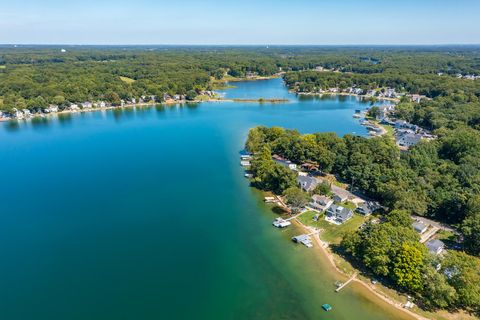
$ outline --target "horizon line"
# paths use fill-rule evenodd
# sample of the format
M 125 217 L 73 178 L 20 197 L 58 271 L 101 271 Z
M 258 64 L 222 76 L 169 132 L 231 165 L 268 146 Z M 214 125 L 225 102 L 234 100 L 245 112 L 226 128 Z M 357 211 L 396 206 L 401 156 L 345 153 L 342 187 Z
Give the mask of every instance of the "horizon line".
M 72 47 L 79 46 L 152 46 L 195 46 L 199 47 L 204 46 L 264 46 L 273 46 L 277 47 L 286 46 L 302 46 L 309 47 L 316 46 L 318 47 L 323 46 L 327 47 L 340 46 L 355 46 L 359 47 L 378 46 L 389 46 L 393 47 L 397 46 L 480 46 L 480 42 L 478 43 L 420 43 L 373 43 L 361 44 L 349 43 L 327 44 L 301 44 L 273 43 L 243 44 L 239 43 L 237 44 L 233 43 L 227 44 L 212 44 L 204 43 L 206 44 L 186 43 L 170 43 L 160 44 L 162 43 L 150 44 L 141 43 L 135 44 L 121 44 L 123 43 L 111 44 L 77 43 L 0 43 L 0 46 L 68 46 Z

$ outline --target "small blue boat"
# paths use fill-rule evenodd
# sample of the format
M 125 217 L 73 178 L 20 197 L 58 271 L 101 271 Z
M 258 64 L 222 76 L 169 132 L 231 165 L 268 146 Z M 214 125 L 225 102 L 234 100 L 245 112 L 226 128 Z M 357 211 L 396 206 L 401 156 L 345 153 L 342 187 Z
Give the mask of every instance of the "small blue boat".
M 328 304 L 323 304 L 322 307 L 325 311 L 331 311 L 332 309 L 332 307 Z

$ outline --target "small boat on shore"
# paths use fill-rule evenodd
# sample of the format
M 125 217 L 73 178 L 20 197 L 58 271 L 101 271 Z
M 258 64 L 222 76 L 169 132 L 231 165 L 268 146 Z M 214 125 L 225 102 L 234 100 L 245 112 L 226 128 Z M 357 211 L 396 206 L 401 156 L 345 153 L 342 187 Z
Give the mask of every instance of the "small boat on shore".
M 251 166 L 251 165 L 250 161 L 243 161 L 243 160 L 240 162 L 241 166 L 248 167 L 246 166 Z
M 277 218 L 273 221 L 272 225 L 278 228 L 284 228 L 292 224 L 291 223 L 291 222 L 286 220 L 282 218 Z

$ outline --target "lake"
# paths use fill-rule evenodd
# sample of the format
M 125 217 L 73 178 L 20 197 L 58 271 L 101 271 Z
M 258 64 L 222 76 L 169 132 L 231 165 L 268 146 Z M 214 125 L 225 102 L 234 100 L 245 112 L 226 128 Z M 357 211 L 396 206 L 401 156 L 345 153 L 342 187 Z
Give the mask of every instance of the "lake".
M 334 282 L 339 279 L 316 248 L 309 249 L 291 242 L 289 238 L 299 232 L 294 227 L 281 231 L 270 226 L 275 214 L 263 203 L 261 193 L 249 187 L 238 161 L 249 128 L 257 125 L 280 126 L 297 129 L 302 132 L 333 131 L 341 135 L 354 132 L 366 136 L 366 131 L 353 116 L 354 110 L 368 106 L 352 97 L 314 98 L 300 99 L 287 91 L 280 79 L 233 84 L 238 87 L 224 91 L 227 98 L 288 98 L 291 102 L 278 104 L 238 103 L 207 103 L 88 112 L 27 121 L 0 124 L 1 201 L 0 220 L 0 317 L 5 319 L 308 319 L 397 319 L 402 315 L 376 300 L 355 283 L 339 293 L 334 293 Z M 327 302 L 334 308 L 328 314 L 320 308 Z

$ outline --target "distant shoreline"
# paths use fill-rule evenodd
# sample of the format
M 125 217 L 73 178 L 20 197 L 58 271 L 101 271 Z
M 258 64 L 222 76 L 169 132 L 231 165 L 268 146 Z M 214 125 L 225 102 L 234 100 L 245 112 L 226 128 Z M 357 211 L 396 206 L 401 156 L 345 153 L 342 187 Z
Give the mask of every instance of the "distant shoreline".
M 353 93 L 343 92 L 325 92 L 321 93 L 305 92 L 297 92 L 293 90 L 290 90 L 290 92 L 300 95 L 307 96 L 321 96 L 325 95 L 330 96 L 353 96 L 361 98 L 372 98 L 370 97 L 365 95 L 361 95 Z M 378 102 L 379 101 L 385 100 L 386 101 L 390 101 L 398 103 L 400 102 L 400 99 L 396 98 L 380 97 L 373 97 L 376 98 Z
M 163 105 L 168 106 L 179 104 L 197 103 L 212 102 L 222 102 L 245 103 L 286 103 L 290 101 L 289 99 L 277 98 L 266 99 L 262 98 L 254 99 L 239 99 L 235 98 L 229 99 L 218 98 L 218 99 L 193 100 L 191 101 L 170 101 L 158 103 L 147 103 L 127 104 L 123 106 L 112 106 L 100 108 L 96 107 L 89 108 L 76 110 L 64 110 L 56 112 L 47 113 L 39 114 L 33 114 L 29 117 L 17 119 L 18 118 L 0 118 L 0 122 L 16 121 L 36 119 L 41 118 L 48 118 L 55 115 L 70 114 L 82 113 L 99 111 L 106 110 L 112 110 L 125 109 L 139 107 L 154 107 L 159 105 Z

